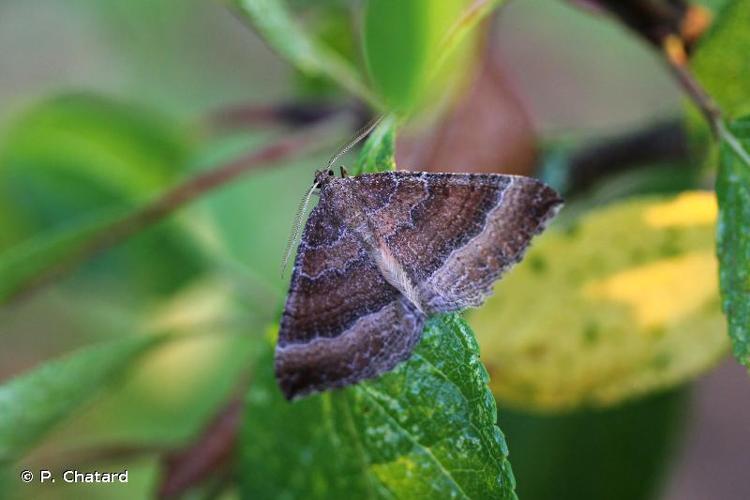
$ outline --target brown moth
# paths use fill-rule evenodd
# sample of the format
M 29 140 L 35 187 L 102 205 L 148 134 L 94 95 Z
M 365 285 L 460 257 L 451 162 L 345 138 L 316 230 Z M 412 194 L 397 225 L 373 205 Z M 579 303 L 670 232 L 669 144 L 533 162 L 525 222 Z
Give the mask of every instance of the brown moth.
M 399 171 L 337 178 L 330 169 L 317 171 L 314 184 L 319 188 L 319 201 L 307 220 L 300 242 L 281 323 L 275 357 L 275 373 L 282 391 L 288 399 L 322 390 L 344 386 L 385 373 L 407 358 L 419 341 L 426 316 L 479 306 L 490 295 L 493 284 L 509 267 L 520 260 L 532 237 L 542 231 L 546 223 L 561 208 L 562 200 L 554 190 L 534 178 L 496 174 L 448 174 Z

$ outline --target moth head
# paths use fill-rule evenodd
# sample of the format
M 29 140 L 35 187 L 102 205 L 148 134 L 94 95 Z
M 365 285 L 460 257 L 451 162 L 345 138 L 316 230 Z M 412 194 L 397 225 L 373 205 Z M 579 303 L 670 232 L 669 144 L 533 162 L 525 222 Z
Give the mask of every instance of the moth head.
M 327 169 L 322 169 L 315 172 L 314 180 L 314 184 L 317 184 L 319 188 L 323 187 L 331 181 L 335 176 L 334 171 L 329 168 Z

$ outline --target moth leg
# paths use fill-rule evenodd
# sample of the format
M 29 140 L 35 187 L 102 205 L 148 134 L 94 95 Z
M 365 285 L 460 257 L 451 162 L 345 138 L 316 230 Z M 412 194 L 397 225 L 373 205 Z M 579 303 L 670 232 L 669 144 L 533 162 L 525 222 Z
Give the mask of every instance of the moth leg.
M 348 173 L 345 167 L 343 166 L 338 167 L 340 168 L 341 178 L 345 178 L 348 177 Z

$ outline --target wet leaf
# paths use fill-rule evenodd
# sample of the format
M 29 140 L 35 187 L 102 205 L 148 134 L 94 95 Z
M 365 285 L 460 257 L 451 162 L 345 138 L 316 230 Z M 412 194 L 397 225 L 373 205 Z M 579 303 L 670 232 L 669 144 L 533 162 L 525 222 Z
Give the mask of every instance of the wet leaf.
M 496 286 L 494 296 L 480 309 L 468 316 L 482 346 L 483 358 L 492 376 L 491 389 L 503 404 L 531 410 L 559 410 L 585 406 L 605 406 L 684 382 L 707 370 L 726 352 L 727 342 L 719 305 L 716 261 L 712 245 L 716 208 L 714 196 L 705 192 L 689 192 L 673 198 L 649 198 L 618 203 L 578 219 L 568 229 L 549 230 L 537 239 L 523 262 Z
M 487 373 L 479 360 L 478 347 L 471 331 L 458 315 L 447 315 L 429 320 L 422 340 L 411 358 L 383 377 L 342 390 L 331 391 L 290 403 L 284 399 L 273 377 L 270 348 L 265 362 L 259 365 L 253 386 L 248 394 L 241 453 L 243 498 L 514 498 L 514 482 L 502 433 L 496 425 L 496 405 L 487 387 Z
M 63 358 L 45 363 L 30 371 L 0 385 L 0 463 L 15 460 L 28 450 L 48 431 L 98 392 L 104 389 L 137 358 L 164 340 L 165 336 L 136 336 L 82 349 Z
M 738 141 L 735 147 L 744 148 L 744 154 L 740 153 L 726 141 L 722 145 L 720 166 L 716 184 L 716 188 L 720 209 L 717 239 L 723 307 L 728 319 L 729 333 L 733 343 L 734 356 L 744 365 L 750 369 L 750 166 L 750 158 L 747 154 L 750 149 L 750 117 L 737 121 L 731 128 Z

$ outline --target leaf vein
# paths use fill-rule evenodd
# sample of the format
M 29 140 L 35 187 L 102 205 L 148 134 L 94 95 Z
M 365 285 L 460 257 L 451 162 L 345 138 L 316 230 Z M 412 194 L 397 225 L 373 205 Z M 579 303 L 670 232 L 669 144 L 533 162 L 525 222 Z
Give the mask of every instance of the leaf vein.
M 430 448 L 419 443 L 390 413 L 387 409 L 375 396 L 370 393 L 372 389 L 364 384 L 361 387 L 363 393 L 380 408 L 385 416 L 415 447 L 421 449 L 432 462 L 434 462 L 447 479 L 455 486 L 455 488 L 465 499 L 471 498 L 466 494 L 450 472 L 435 456 Z

